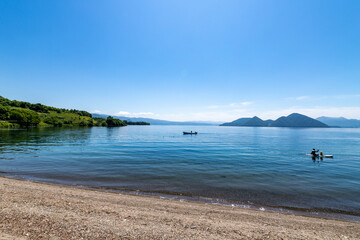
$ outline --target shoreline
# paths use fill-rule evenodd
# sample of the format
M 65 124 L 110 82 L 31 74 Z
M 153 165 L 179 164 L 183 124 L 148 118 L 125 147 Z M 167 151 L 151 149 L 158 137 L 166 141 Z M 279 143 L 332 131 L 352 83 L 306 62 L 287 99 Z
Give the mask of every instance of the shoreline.
M 360 223 L 350 222 L 275 212 L 265 211 L 197 202 L 183 201 L 109 191 L 35 182 L 4 177 L 0 177 L 0 236 L 10 236 L 4 239 L 17 239 L 21 237 L 27 239 L 51 238 L 56 239 L 77 239 L 81 238 L 92 239 L 177 239 L 246 239 L 263 238 L 278 239 L 282 238 L 299 239 L 360 239 Z
M 308 216 L 318 218 L 330 219 L 344 221 L 360 223 L 360 214 L 356 212 L 350 212 L 336 209 L 316 208 L 317 209 L 277 205 L 274 206 L 263 203 L 245 203 L 222 199 L 216 199 L 203 196 L 192 195 L 180 192 L 158 191 L 154 191 L 137 189 L 119 188 L 76 184 L 71 184 L 59 181 L 48 179 L 41 179 L 29 177 L 30 178 L 22 177 L 16 177 L 11 175 L 7 175 L 8 173 L 0 171 L 0 177 L 19 180 L 22 181 L 59 186 L 65 186 L 82 189 L 119 193 L 137 196 L 142 196 L 180 201 L 226 206 L 239 208 L 256 210 L 297 215 L 302 216 Z

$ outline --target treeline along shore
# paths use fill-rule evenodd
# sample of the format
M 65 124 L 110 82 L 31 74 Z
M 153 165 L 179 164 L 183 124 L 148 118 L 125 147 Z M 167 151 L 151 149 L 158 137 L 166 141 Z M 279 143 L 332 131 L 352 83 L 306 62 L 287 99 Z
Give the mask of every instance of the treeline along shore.
M 106 118 L 93 118 L 91 113 L 79 110 L 59 108 L 48 106 L 38 103 L 34 104 L 27 102 L 14 100 L 10 100 L 1 96 L 0 97 L 0 128 L 43 127 L 91 127 L 95 126 L 104 127 L 117 127 L 131 125 L 151 125 L 146 122 L 137 122 L 123 121 L 109 116 Z

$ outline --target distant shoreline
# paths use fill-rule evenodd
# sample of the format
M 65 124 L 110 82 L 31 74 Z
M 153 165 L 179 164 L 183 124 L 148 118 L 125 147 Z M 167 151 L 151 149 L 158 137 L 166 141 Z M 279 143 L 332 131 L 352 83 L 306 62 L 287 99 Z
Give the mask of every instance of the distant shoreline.
M 283 238 L 317 239 L 321 238 L 334 239 L 344 238 L 349 239 L 357 239 L 360 235 L 360 223 L 356 223 L 271 212 L 217 205 L 156 198 L 103 191 L 25 181 L 0 177 L 0 207 L 2 211 L 0 215 L 0 235 L 33 239 L 38 238 L 77 238 L 95 239 L 99 238 L 170 239 L 184 238 L 199 239 L 211 239 L 215 238 L 228 239 L 243 239 L 266 238 L 274 239 Z

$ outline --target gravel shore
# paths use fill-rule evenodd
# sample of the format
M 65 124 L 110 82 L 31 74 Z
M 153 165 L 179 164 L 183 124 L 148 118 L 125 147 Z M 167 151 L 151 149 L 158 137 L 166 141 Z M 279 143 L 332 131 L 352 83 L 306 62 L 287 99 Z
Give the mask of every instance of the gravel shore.
M 45 184 L 0 177 L 0 239 L 125 239 L 284 239 L 360 239 L 360 223 L 356 223 L 270 212 L 191 202 L 184 202 L 153 197 L 141 196 L 63 186 Z

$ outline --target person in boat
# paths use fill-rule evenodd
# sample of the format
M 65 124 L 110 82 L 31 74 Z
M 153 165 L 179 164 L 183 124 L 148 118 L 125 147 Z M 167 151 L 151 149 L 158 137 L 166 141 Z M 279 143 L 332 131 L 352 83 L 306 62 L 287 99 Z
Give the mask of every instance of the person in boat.
M 311 155 L 314 156 L 318 156 L 317 152 L 319 152 L 319 148 L 318 150 L 316 150 L 313 148 L 312 152 L 311 150 Z

